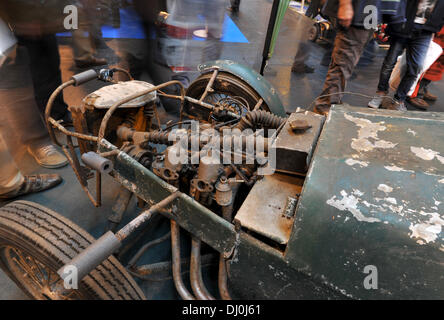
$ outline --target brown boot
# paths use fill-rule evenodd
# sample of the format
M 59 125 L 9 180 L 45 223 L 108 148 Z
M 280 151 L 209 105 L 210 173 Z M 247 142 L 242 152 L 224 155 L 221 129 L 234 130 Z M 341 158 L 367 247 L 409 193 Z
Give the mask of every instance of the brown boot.
M 389 100 L 386 105 L 384 105 L 385 108 L 389 110 L 406 111 L 407 111 L 407 109 L 405 105 L 405 102 L 396 100 L 397 99 L 392 99 L 394 100 Z
M 414 97 L 416 98 L 408 98 L 408 101 L 409 103 L 417 108 L 424 110 L 427 110 L 429 106 L 429 104 L 424 100 L 418 97 Z
M 437 100 L 437 96 L 432 94 L 427 91 L 426 91 L 423 96 L 424 100 L 432 101 L 436 101 Z
M 62 179 L 60 175 L 56 174 L 37 174 L 35 175 L 30 175 L 24 176 L 24 181 L 18 189 L 11 191 L 5 194 L 0 195 L 0 199 L 10 199 L 31 193 L 39 192 L 53 187 L 61 183 Z

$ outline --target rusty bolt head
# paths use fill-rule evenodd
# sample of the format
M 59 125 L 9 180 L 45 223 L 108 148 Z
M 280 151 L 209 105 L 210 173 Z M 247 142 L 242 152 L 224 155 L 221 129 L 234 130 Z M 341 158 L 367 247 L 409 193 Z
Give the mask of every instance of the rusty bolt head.
M 290 128 L 295 132 L 304 132 L 313 127 L 305 120 L 301 119 L 297 119 L 290 122 Z

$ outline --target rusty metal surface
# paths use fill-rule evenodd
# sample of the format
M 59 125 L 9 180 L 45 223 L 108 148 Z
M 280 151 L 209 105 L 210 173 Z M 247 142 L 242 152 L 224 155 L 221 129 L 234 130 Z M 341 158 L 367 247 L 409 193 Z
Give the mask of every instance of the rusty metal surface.
M 208 72 L 212 72 L 216 67 L 221 71 L 226 71 L 238 77 L 250 85 L 261 97 L 267 105 L 272 113 L 282 117 L 286 116 L 284 107 L 275 88 L 262 76 L 255 71 L 241 64 L 228 60 L 217 60 L 215 61 L 207 62 L 198 66 L 198 70 L 203 73 Z
M 436 113 L 404 112 L 358 108 L 347 106 L 335 106 L 329 115 L 317 146 L 298 206 L 292 234 L 285 255 L 290 264 L 312 276 L 314 280 L 325 284 L 352 298 L 369 298 L 444 299 L 444 242 L 442 228 L 444 224 L 444 115 Z M 364 288 L 365 266 L 376 266 L 378 273 L 378 290 L 368 290 Z
M 95 108 L 100 109 L 107 109 L 117 102 L 134 94 L 155 87 L 151 84 L 146 82 L 135 80 L 132 81 L 120 82 L 116 84 L 105 86 L 86 96 L 83 100 L 85 107 L 89 109 Z M 156 98 L 156 92 L 154 91 L 123 104 L 119 108 L 130 108 L 143 106 L 148 103 L 154 101 Z
M 302 179 L 281 174 L 276 173 L 257 181 L 239 210 L 235 217 L 235 221 L 239 222 L 242 227 L 246 228 L 273 240 L 281 244 L 286 244 L 289 239 L 293 224 L 294 218 L 286 215 L 286 204 L 289 197 L 295 198 L 301 192 L 303 181 Z
M 67 109 L 71 112 L 73 123 L 74 128 L 77 133 L 79 133 L 87 135 L 89 132 L 88 133 L 88 128 L 85 117 L 85 112 L 84 108 L 76 106 L 71 106 Z M 81 154 L 85 153 L 89 151 L 92 151 L 94 147 L 92 146 L 90 142 L 86 140 L 78 139 L 78 143 L 80 151 Z
M 276 170 L 283 172 L 301 174 L 305 174 L 308 168 L 315 147 L 324 122 L 324 117 L 309 111 L 302 110 L 291 114 L 286 123 L 274 142 L 273 145 L 276 149 Z
M 171 212 L 171 217 L 183 228 L 228 258 L 233 252 L 236 240 L 236 232 L 233 225 L 206 208 L 186 194 L 181 194 L 169 208 Z M 114 178 L 126 188 L 151 205 L 163 200 L 171 194 L 177 191 L 177 188 L 169 184 L 158 177 L 124 152 L 120 152 L 116 158 L 114 164 Z M 109 151 L 116 148 L 105 140 L 101 141 L 100 151 Z

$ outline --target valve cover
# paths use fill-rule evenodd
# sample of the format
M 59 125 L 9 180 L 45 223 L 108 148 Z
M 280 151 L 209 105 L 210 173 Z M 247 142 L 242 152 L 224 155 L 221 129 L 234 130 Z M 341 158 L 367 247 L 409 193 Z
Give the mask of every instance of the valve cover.
M 117 102 L 126 98 L 132 95 L 154 87 L 154 85 L 146 82 L 135 80 L 132 81 L 120 82 L 119 83 L 103 87 L 86 96 L 83 100 L 83 103 L 86 109 L 107 109 Z M 129 108 L 140 107 L 154 101 L 157 95 L 155 90 L 147 94 L 146 94 L 120 106 L 120 108 Z

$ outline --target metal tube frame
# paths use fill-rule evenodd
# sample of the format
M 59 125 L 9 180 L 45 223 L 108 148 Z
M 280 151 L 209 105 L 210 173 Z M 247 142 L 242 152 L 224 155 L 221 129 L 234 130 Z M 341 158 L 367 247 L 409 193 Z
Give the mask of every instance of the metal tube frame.
M 111 117 L 117 108 L 123 104 L 153 91 L 158 90 L 171 85 L 177 85 L 180 87 L 181 95 L 174 95 L 166 94 L 160 91 L 159 95 L 171 98 L 181 100 L 180 116 L 181 120 L 183 116 L 184 103 L 187 101 L 214 110 L 216 106 L 203 102 L 205 96 L 213 90 L 212 86 L 218 75 L 218 68 L 213 73 L 213 74 L 204 92 L 199 100 L 185 96 L 185 90 L 182 84 L 178 81 L 170 81 L 136 94 L 130 96 L 115 103 L 106 113 L 101 123 L 98 136 L 87 135 L 69 131 L 61 124 L 50 116 L 53 104 L 56 97 L 66 88 L 75 84 L 75 80 L 69 80 L 58 87 L 51 95 L 45 110 L 45 121 L 51 138 L 54 143 L 61 147 L 74 171 L 83 189 L 93 204 L 97 207 L 101 205 L 101 176 L 100 172 L 96 172 L 96 200 L 88 189 L 87 178 L 82 175 L 80 162 L 76 154 L 72 141 L 72 137 L 79 139 L 97 143 L 98 147 L 98 154 L 104 157 L 118 156 L 124 153 L 111 144 L 107 142 L 104 138 L 108 122 Z M 182 279 L 180 267 L 180 245 L 179 241 L 180 229 L 179 224 L 175 221 L 176 215 L 170 210 L 164 208 L 179 197 L 184 195 L 177 191 L 172 193 L 161 201 L 154 205 L 148 210 L 144 212 L 116 233 L 115 236 L 121 241 L 125 239 L 141 225 L 149 220 L 154 212 L 159 212 L 171 220 L 171 234 L 173 279 L 177 290 L 183 299 L 191 300 L 196 298 L 186 289 Z M 201 263 L 200 248 L 201 240 L 193 237 L 194 249 L 190 261 L 190 273 L 193 289 L 200 288 L 203 294 L 199 298 L 214 299 L 208 292 L 203 284 L 201 270 Z M 67 136 L 67 144 L 63 144 L 58 141 L 55 134 L 54 129 L 58 130 Z M 226 258 L 232 254 L 233 247 L 231 250 L 221 253 L 221 256 Z

